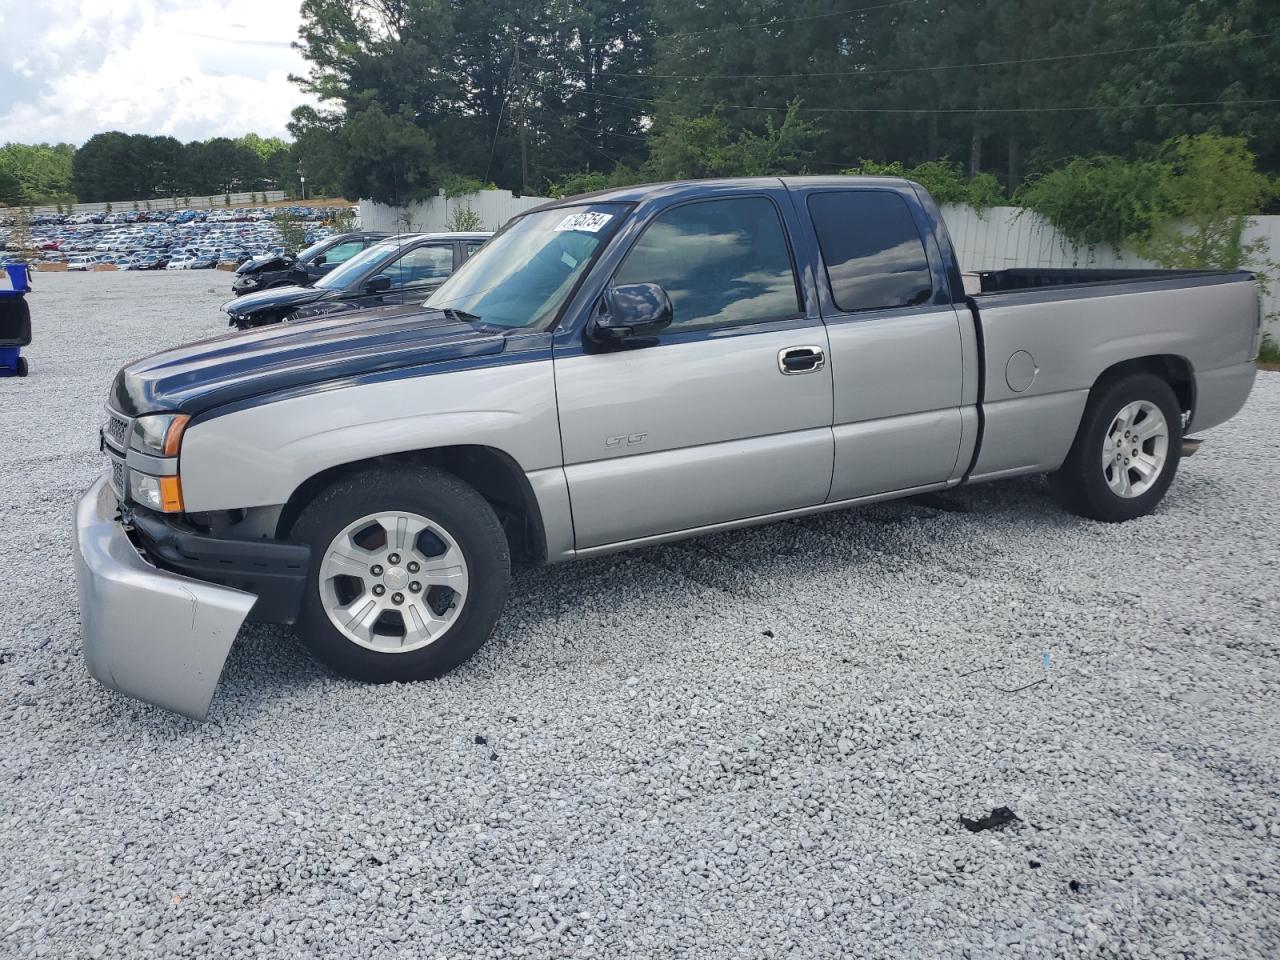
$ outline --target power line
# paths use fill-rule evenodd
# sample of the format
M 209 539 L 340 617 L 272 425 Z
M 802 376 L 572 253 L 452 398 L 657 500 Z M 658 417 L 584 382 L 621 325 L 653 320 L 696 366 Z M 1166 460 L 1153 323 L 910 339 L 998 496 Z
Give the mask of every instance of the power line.
M 883 108 L 797 107 L 800 112 L 848 114 L 954 114 L 959 115 L 1070 112 L 1096 112 L 1114 110 L 1127 110 L 1210 106 L 1259 105 L 1280 103 L 1280 98 L 1246 99 L 1132 104 L 1121 106 L 1079 105 L 1032 107 L 916 108 L 905 107 Z M 678 100 L 630 96 L 582 90 L 580 94 L 659 105 L 665 104 L 686 106 L 690 105 L 710 109 L 721 107 L 728 109 L 779 112 L 787 112 L 791 106 L 770 106 L 721 103 L 699 103 L 687 104 Z
M 957 70 L 1056 62 L 1207 45 L 1273 38 L 1274 33 L 1236 35 L 1212 39 L 1181 41 L 1109 50 L 1102 50 L 1016 59 L 994 60 L 969 63 L 863 70 L 769 74 L 758 73 L 740 74 L 674 74 L 610 73 L 600 79 L 625 78 L 652 80 L 669 79 L 779 79 L 849 77 L 860 77 Z M 568 73 L 583 74 L 588 72 L 571 68 L 559 68 Z
M 680 39 L 728 30 L 744 30 L 756 28 L 766 28 L 803 22 L 808 22 L 917 4 L 924 0 L 890 0 L 892 1 L 841 10 L 828 13 L 761 21 L 753 21 L 742 24 L 723 24 L 698 30 L 663 36 L 663 40 Z M 617 42 L 617 38 L 582 45 L 585 49 Z

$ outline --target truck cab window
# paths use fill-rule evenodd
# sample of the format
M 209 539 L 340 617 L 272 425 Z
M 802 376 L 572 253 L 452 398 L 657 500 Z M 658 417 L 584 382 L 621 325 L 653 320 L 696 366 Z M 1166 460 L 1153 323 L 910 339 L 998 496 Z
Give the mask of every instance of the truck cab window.
M 613 284 L 651 282 L 663 285 L 673 305 L 672 330 L 693 330 L 792 319 L 803 314 L 797 285 L 782 225 L 773 204 L 764 197 L 744 197 L 687 203 L 664 212 L 648 225 L 614 276 Z
M 883 190 L 813 193 L 807 201 L 822 253 L 832 298 L 839 309 L 848 312 L 926 304 L 932 294 L 932 280 L 925 249 L 908 205 L 898 194 Z

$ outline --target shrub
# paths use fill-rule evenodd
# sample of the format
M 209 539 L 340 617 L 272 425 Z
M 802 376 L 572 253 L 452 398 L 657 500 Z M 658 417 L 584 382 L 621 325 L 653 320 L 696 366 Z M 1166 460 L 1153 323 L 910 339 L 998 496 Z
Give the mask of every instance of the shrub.
M 1169 140 L 1163 151 L 1167 159 L 1160 184 L 1160 208 L 1148 236 L 1140 238 L 1136 245 L 1141 253 L 1166 267 L 1231 270 L 1252 266 L 1264 275 L 1278 266 L 1269 257 L 1265 239 L 1246 244 L 1242 240 L 1249 218 L 1261 211 L 1275 190 L 1269 178 L 1256 170 L 1254 157 L 1243 138 L 1202 135 Z
M 1161 185 L 1164 174 L 1163 164 L 1150 160 L 1131 162 L 1118 157 L 1102 156 L 1090 158 L 1075 158 L 1066 165 L 1024 185 L 1015 195 L 1015 202 L 1043 216 L 1072 244 L 1083 247 L 1108 245 L 1115 249 L 1149 235 L 1161 208 Z
M 919 183 L 926 188 L 938 204 L 964 204 L 981 211 L 1005 202 L 1006 198 L 996 177 L 988 173 L 980 173 L 971 177 L 965 174 L 962 164 L 943 159 L 922 163 L 910 169 L 899 161 L 887 163 L 864 160 L 856 167 L 842 171 L 848 174 L 904 177 Z
M 446 223 L 446 230 L 457 232 L 467 232 L 481 230 L 482 222 L 480 215 L 466 202 L 455 206 L 450 218 Z

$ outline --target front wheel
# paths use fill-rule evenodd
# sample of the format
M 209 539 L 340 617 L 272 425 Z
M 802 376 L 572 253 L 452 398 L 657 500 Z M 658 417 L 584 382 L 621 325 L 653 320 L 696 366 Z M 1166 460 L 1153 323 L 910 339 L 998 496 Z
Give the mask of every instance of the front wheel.
M 1149 513 L 1160 503 L 1174 478 L 1180 460 L 1182 436 L 1180 406 L 1169 383 L 1152 374 L 1136 374 L 1108 383 L 1090 398 L 1073 446 L 1061 468 L 1049 476 L 1050 489 L 1061 505 L 1078 515 L 1106 522 L 1123 522 Z
M 311 546 L 312 561 L 299 619 L 300 636 L 317 657 L 348 677 L 371 682 L 412 681 L 440 676 L 468 659 L 488 639 L 505 604 L 510 580 L 509 548 L 502 526 L 491 506 L 475 490 L 451 474 L 427 468 L 365 473 L 337 482 L 319 494 L 300 516 L 292 537 Z

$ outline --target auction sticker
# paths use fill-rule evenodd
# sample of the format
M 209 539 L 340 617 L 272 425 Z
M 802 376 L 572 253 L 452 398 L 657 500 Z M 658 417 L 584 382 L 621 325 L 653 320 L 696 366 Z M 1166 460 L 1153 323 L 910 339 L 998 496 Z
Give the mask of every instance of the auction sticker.
M 613 218 L 613 214 L 587 212 L 568 215 L 554 228 L 556 232 L 565 231 L 580 231 L 594 233 L 599 231 Z

